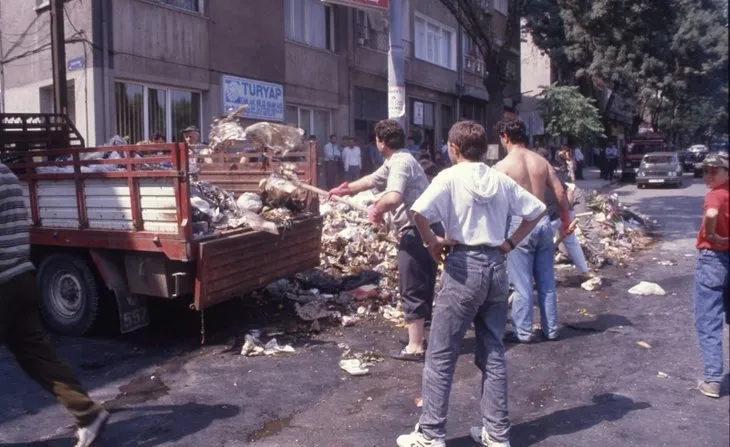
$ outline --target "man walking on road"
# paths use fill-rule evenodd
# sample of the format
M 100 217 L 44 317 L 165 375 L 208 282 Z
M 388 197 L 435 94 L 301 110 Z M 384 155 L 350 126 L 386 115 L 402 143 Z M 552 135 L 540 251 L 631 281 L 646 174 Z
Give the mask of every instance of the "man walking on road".
M 404 148 L 405 134 L 403 128 L 394 120 L 382 120 L 375 127 L 376 143 L 379 151 L 385 159 L 384 164 L 372 174 L 351 183 L 345 182 L 330 191 L 330 195 L 347 196 L 374 188 L 385 193 L 371 208 L 368 217 L 371 222 L 380 224 L 385 213 L 392 213 L 393 221 L 400 234 L 398 249 L 398 265 L 399 291 L 403 301 L 406 324 L 408 331 L 408 343 L 402 350 L 392 353 L 392 357 L 401 360 L 424 361 L 425 321 L 431 317 L 437 269 L 436 264 L 429 254 L 416 228 L 410 208 L 419 196 L 425 191 L 429 184 L 426 174 L 417 160 Z M 440 235 L 444 235 L 440 224 L 434 224 L 434 230 Z
M 510 281 L 514 288 L 512 307 L 512 321 L 514 332 L 507 337 L 507 341 L 529 343 L 536 340 L 532 330 L 533 318 L 533 297 L 532 280 L 534 276 L 537 288 L 543 336 L 549 340 L 556 340 L 558 336 L 558 324 L 555 276 L 553 267 L 555 250 L 553 238 L 553 230 L 549 216 L 544 215 L 529 235 L 508 254 L 508 272 Z M 497 170 L 507 175 L 545 204 L 546 189 L 551 189 L 558 202 L 558 206 L 562 232 L 567 233 L 570 225 L 569 208 L 564 190 L 556 173 L 547 160 L 526 148 L 527 140 L 525 124 L 515 116 L 507 115 L 497 125 L 500 141 L 507 151 L 507 156 L 494 166 Z M 508 234 L 513 234 L 521 223 L 522 219 L 518 216 L 512 216 Z
M 619 155 L 619 149 L 613 144 L 605 149 L 606 169 L 606 180 L 612 181 L 616 172 L 615 172 L 617 168 Z
M 696 269 L 695 284 L 695 323 L 704 364 L 704 376 L 699 385 L 699 391 L 707 397 L 720 398 L 721 383 L 724 379 L 723 370 L 723 312 L 726 323 L 730 324 L 729 309 L 728 271 L 730 242 L 730 212 L 728 178 L 729 161 L 727 153 L 708 154 L 703 161 L 704 179 L 709 191 L 705 197 L 703 218 L 696 245 L 699 252 Z
M 91 399 L 74 376 L 70 368 L 61 361 L 43 328 L 38 311 L 40 293 L 37 286 L 33 265 L 30 261 L 29 229 L 30 223 L 24 202 L 21 184 L 9 168 L 0 162 L 0 344 L 5 343 L 23 370 L 36 382 L 55 397 L 74 417 L 78 425 L 76 447 L 84 447 L 92 445 L 106 425 L 109 414 Z
M 441 172 L 412 207 L 419 233 L 435 261 L 440 262 L 445 250 L 450 249 L 445 261 L 441 288 L 436 303 L 423 374 L 423 408 L 419 423 L 413 432 L 396 439 L 399 447 L 423 446 L 436 447 L 445 445 L 447 411 L 454 372 L 464 335 L 473 322 L 475 326 L 476 342 L 475 364 L 482 371 L 481 404 L 481 425 L 471 430 L 472 439 L 482 446 L 508 447 L 510 426 L 507 401 L 507 382 L 503 338 L 507 315 L 508 283 L 504 256 L 529 233 L 545 210 L 545 205 L 505 175 L 479 161 L 486 150 L 486 136 L 482 126 L 472 120 L 455 123 L 449 133 L 449 155 L 454 165 Z M 506 223 L 510 213 L 525 218 L 512 237 L 505 240 Z M 451 240 L 446 240 L 433 233 L 429 226 L 431 222 L 442 222 Z
M 345 177 L 345 181 L 353 181 L 360 178 L 360 174 L 362 165 L 361 149 L 355 144 L 355 140 L 351 137 L 347 137 L 345 140 L 345 146 L 342 151 L 342 157 Z

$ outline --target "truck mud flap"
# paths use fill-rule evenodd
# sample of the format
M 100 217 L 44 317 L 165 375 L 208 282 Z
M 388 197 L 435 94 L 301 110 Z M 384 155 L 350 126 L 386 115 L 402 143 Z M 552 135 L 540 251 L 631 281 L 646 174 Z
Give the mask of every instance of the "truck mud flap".
M 318 217 L 292 223 L 288 228 L 280 228 L 280 235 L 258 232 L 249 232 L 227 235 L 220 238 L 200 243 L 198 249 L 198 262 L 194 304 L 198 311 L 226 300 L 238 297 L 265 286 L 276 279 L 287 277 L 319 265 L 321 246 L 322 218 Z

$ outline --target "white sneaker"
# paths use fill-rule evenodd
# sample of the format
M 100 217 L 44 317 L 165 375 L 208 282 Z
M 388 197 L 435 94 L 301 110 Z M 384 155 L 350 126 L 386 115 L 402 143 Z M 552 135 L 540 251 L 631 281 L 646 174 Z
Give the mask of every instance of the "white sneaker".
M 482 427 L 472 427 L 470 431 L 471 437 L 477 444 L 488 447 L 510 447 L 510 442 L 498 442 L 492 439 L 486 430 Z
M 102 409 L 94 421 L 87 426 L 79 428 L 77 432 L 78 441 L 74 447 L 89 447 L 95 442 L 102 433 L 105 428 L 110 415 L 107 411 Z
M 446 447 L 445 440 L 441 438 L 428 439 L 420 430 L 419 425 L 416 425 L 415 430 L 409 434 L 399 436 L 396 441 L 398 447 Z

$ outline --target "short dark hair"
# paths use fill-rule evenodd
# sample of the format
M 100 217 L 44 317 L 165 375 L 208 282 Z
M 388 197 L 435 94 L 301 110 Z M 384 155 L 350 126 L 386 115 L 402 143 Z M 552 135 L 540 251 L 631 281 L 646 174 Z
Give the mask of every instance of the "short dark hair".
M 505 113 L 500 121 L 496 124 L 495 128 L 498 134 L 498 135 L 505 134 L 512 142 L 517 143 L 527 144 L 528 141 L 525 123 L 518 118 L 517 115 L 510 113 Z
M 314 135 L 310 135 L 309 138 L 310 141 L 316 141 L 316 136 Z
M 474 121 L 467 120 L 457 122 L 451 127 L 448 137 L 448 141 L 458 147 L 458 152 L 466 159 L 472 161 L 479 161 L 486 151 L 487 147 L 486 132 L 482 125 Z
M 397 121 L 385 119 L 387 120 L 382 120 L 377 123 L 374 130 L 376 138 L 384 143 L 385 146 L 393 150 L 397 150 L 404 147 L 405 139 L 405 133 L 403 128 Z
M 337 135 L 335 134 L 331 134 L 330 136 L 330 140 L 332 138 L 337 138 Z

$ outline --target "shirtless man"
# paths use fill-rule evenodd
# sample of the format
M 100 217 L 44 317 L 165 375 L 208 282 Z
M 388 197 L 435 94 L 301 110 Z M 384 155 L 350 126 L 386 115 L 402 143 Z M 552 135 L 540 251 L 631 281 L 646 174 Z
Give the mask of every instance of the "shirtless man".
M 555 279 L 553 266 L 555 249 L 553 239 L 554 235 L 549 216 L 545 214 L 529 235 L 509 253 L 507 259 L 509 280 L 514 289 L 512 308 L 513 333 L 505 337 L 507 341 L 529 343 L 538 340 L 532 331 L 533 317 L 533 304 L 532 281 L 533 275 L 537 287 L 542 331 L 545 338 L 554 341 L 558 336 L 558 326 Z M 546 189 L 550 188 L 558 199 L 562 233 L 567 232 L 570 224 L 569 207 L 562 185 L 555 171 L 546 159 L 526 148 L 527 137 L 525 124 L 515 116 L 505 116 L 497 125 L 500 141 L 507 151 L 507 156 L 495 165 L 495 169 L 505 174 L 544 203 Z M 522 221 L 519 217 L 512 216 L 508 233 L 512 234 Z

